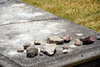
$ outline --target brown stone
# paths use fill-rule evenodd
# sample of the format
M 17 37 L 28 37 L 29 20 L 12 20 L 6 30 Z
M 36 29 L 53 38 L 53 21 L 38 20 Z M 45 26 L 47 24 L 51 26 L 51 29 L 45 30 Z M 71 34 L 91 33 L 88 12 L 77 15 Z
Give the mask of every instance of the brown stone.
M 17 49 L 17 52 L 24 52 L 24 49 Z
M 34 43 L 36 45 L 41 45 L 41 44 L 40 40 L 35 40 Z
M 50 36 L 48 39 L 48 43 L 52 44 L 51 43 L 59 44 L 63 44 L 64 42 L 65 41 L 61 38 L 57 36 Z
M 25 45 L 23 45 L 23 46 L 25 50 L 32 45 L 29 43 L 25 43 Z
M 81 46 L 82 42 L 81 43 L 80 39 L 75 39 L 75 45 L 77 46 Z

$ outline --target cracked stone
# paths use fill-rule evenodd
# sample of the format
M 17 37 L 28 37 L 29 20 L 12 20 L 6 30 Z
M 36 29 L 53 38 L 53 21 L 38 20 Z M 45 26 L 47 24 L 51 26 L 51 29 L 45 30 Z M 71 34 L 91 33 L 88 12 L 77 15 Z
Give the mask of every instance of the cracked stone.
M 94 37 L 93 36 L 89 36 L 85 38 L 82 38 L 81 41 L 85 44 L 91 44 L 95 42 Z
M 63 39 L 65 43 L 70 41 L 70 35 L 67 35 L 63 37 Z
M 35 57 L 38 53 L 38 49 L 34 46 L 29 46 L 31 47 L 28 47 L 26 51 L 27 55 L 27 57 L 31 58 Z
M 35 40 L 34 43 L 36 45 L 41 45 L 41 44 L 40 40 Z
M 75 45 L 77 46 L 81 46 L 82 44 L 83 43 L 79 40 L 81 39 L 75 39 Z
M 58 44 L 57 45 L 65 43 L 63 42 L 65 41 L 61 38 L 57 36 L 50 36 L 47 41 L 49 41 L 47 42 L 51 44 L 52 43 Z
M 29 43 L 25 43 L 25 45 L 23 45 L 23 46 L 25 50 L 32 45 Z
M 45 52 L 44 53 L 50 56 L 54 55 L 56 51 L 56 44 L 46 44 L 45 47 Z

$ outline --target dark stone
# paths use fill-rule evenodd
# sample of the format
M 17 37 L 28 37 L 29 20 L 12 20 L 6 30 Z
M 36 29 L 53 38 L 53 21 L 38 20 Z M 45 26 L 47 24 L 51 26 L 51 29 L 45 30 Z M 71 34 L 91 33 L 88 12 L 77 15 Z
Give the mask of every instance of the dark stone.
M 91 44 L 95 42 L 94 37 L 93 36 L 89 36 L 86 38 L 79 39 L 82 41 L 84 45 L 87 44 Z
M 38 53 L 38 49 L 36 48 L 34 47 L 36 46 L 31 46 L 27 48 L 26 53 L 27 53 L 27 57 L 31 58 L 35 57 Z
M 25 45 L 23 45 L 23 46 L 25 50 L 32 45 L 29 43 L 25 43 Z

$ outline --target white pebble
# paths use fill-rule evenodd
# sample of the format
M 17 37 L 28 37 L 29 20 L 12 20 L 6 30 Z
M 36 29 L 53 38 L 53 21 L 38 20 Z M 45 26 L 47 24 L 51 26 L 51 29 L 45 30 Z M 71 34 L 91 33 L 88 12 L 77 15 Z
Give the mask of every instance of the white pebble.
M 83 36 L 83 34 L 81 33 L 76 33 L 77 36 Z

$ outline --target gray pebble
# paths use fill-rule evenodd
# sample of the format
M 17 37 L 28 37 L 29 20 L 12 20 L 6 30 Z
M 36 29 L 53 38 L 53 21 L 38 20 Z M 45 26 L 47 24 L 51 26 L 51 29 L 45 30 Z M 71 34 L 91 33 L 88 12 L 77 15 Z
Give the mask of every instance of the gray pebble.
M 27 55 L 27 57 L 31 58 L 35 57 L 38 53 L 38 49 L 34 46 L 29 46 L 31 47 L 28 47 L 26 51 Z

